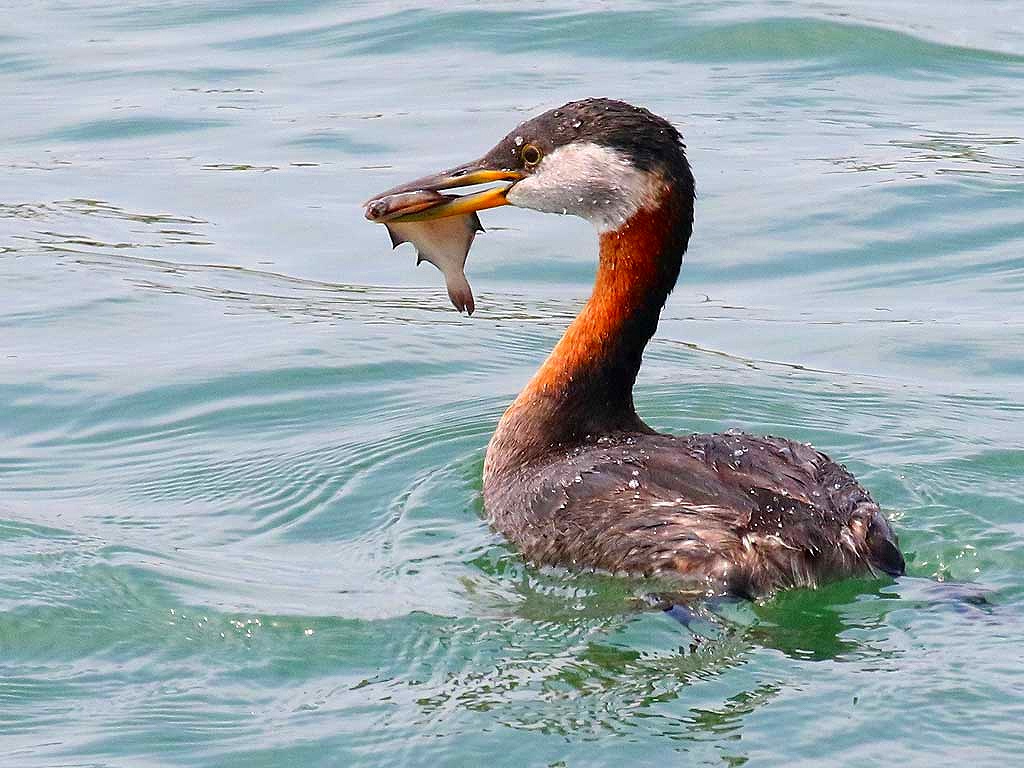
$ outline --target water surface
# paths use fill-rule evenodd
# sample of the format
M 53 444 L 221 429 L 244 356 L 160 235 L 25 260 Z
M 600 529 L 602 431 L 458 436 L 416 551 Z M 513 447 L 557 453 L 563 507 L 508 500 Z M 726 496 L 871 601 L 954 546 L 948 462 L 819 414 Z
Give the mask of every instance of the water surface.
M 936 754 L 989 766 L 1016 764 L 1024 731 L 1024 436 L 1024 143 L 1024 29 L 1016 2 L 986 2 L 984 13 L 915 2 L 530 3 L 455 3 L 436 11 L 408 3 L 73 1 L 6 12 L 0 44 L 0 746 L 4 765 L 614 765 L 665 762 L 705 765 L 935 764 Z M 890 513 L 909 559 L 909 576 L 896 582 L 853 581 L 728 609 L 721 636 L 704 641 L 659 614 L 630 612 L 630 582 L 530 568 L 480 520 L 482 454 L 497 419 L 587 297 L 597 240 L 584 222 L 508 209 L 488 212 L 468 266 L 479 310 L 470 320 L 451 311 L 438 274 L 362 219 L 359 202 L 383 187 L 480 155 L 518 122 L 570 99 L 602 95 L 645 104 L 682 128 L 699 185 L 696 233 L 637 386 L 638 409 L 654 427 L 685 433 L 738 427 L 811 441 L 853 469 Z

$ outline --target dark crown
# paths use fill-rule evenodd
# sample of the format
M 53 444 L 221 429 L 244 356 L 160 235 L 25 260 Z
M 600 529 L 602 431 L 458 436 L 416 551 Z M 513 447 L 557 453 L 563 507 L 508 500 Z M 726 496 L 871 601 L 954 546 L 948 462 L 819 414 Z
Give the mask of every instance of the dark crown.
M 568 103 L 561 107 L 550 110 L 521 124 L 488 153 L 487 158 L 498 167 L 522 170 L 525 165 L 521 148 L 527 145 L 535 145 L 545 156 L 559 147 L 575 142 L 589 142 L 616 149 L 638 169 L 662 174 L 692 190 L 693 178 L 685 153 L 685 145 L 679 131 L 669 122 L 646 109 L 615 100 L 603 98 L 593 98 Z

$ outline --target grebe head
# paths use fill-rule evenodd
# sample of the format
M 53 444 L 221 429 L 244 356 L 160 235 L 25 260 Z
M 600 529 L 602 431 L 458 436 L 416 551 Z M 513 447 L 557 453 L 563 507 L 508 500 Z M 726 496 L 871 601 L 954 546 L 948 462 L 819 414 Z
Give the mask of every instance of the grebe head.
M 618 229 L 639 211 L 659 206 L 668 192 L 674 192 L 692 204 L 694 184 L 679 132 L 669 122 L 643 108 L 608 99 L 590 99 L 568 103 L 522 123 L 481 158 L 432 176 L 423 177 L 383 193 L 380 197 L 419 190 L 438 191 L 495 182 L 512 183 L 459 198 L 395 219 L 401 221 L 418 221 L 467 213 L 506 204 L 552 213 L 575 215 L 589 220 L 601 233 Z

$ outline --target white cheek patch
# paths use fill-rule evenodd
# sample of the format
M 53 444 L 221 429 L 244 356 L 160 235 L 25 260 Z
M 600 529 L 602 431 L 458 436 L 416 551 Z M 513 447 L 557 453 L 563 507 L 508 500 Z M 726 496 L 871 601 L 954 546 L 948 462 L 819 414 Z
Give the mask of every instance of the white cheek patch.
M 512 186 L 508 193 L 508 201 L 516 206 L 552 213 L 577 215 L 588 220 L 601 232 L 616 230 L 639 210 L 656 206 L 665 188 L 665 182 L 659 175 L 638 169 L 615 149 L 591 143 L 574 143 L 560 147 L 544 158 L 533 174 Z

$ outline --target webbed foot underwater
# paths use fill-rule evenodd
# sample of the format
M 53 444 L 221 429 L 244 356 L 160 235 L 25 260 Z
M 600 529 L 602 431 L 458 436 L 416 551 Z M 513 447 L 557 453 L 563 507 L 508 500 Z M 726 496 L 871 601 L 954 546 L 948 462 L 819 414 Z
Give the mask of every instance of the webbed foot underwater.
M 671 578 L 709 593 L 752 597 L 791 587 L 814 586 L 826 580 L 869 574 L 903 575 L 906 566 L 895 533 L 867 490 L 843 467 L 810 446 L 785 439 L 735 433 L 679 436 L 661 434 L 644 423 L 635 410 L 632 393 L 644 349 L 656 330 L 660 313 L 675 285 L 692 231 L 695 186 L 681 135 L 670 123 L 642 108 L 607 99 L 588 99 L 551 110 L 518 126 L 479 160 L 389 190 L 368 203 L 367 217 L 395 228 L 444 271 L 450 287 L 459 280 L 477 225 L 475 212 L 505 204 L 586 218 L 596 227 L 600 238 L 599 264 L 592 296 L 541 367 L 503 415 L 487 449 L 482 482 L 487 519 L 534 562 Z M 498 182 L 501 186 L 461 197 L 439 194 L 442 190 Z

